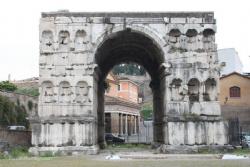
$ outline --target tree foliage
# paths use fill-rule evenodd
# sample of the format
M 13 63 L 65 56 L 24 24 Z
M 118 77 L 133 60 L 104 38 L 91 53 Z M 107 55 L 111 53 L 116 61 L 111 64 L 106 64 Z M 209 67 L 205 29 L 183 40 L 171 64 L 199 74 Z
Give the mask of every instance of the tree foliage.
M 152 103 L 147 103 L 143 104 L 141 111 L 140 110 L 141 115 L 145 120 L 152 119 L 153 111 L 153 107 Z
M 4 81 L 0 82 L 0 90 L 11 91 L 12 92 L 16 90 L 17 88 L 18 87 L 14 84 L 8 81 Z
M 26 119 L 28 115 L 27 114 L 25 107 L 19 103 L 16 104 L 8 99 L 9 98 L 0 95 L 0 125 L 4 126 L 17 125 L 22 125 L 26 127 L 27 129 L 29 126 L 29 121 Z
M 145 75 L 146 72 L 144 68 L 141 66 L 137 64 L 131 63 L 127 63 L 129 64 L 121 64 L 114 66 L 113 70 L 112 71 L 113 73 L 117 75 L 118 74 L 134 75 Z
M 32 88 L 16 88 L 18 89 L 14 92 L 18 93 L 31 96 L 39 96 L 39 92 L 38 88 L 34 88 L 30 87 Z

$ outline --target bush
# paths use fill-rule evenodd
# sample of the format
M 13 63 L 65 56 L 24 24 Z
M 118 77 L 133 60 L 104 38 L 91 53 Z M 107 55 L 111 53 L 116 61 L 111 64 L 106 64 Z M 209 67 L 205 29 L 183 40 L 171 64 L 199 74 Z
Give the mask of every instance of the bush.
M 33 109 L 33 102 L 29 100 L 28 103 L 28 107 L 30 111 Z
M 54 155 L 52 151 L 46 151 L 41 154 L 40 153 L 40 157 L 54 157 Z
M 16 158 L 21 157 L 28 156 L 28 148 L 24 147 L 19 146 L 21 147 L 16 147 L 11 150 L 10 155 L 12 158 Z
M 39 96 L 39 92 L 38 88 L 19 88 L 14 92 L 21 94 L 32 96 Z
M 0 90 L 11 91 L 12 92 L 16 90 L 17 88 L 17 86 L 12 83 L 11 83 L 8 81 L 3 81 L 1 82 L 0 83 Z
M 29 121 L 25 118 L 28 116 L 24 106 L 17 102 L 17 104 L 16 105 L 6 97 L 0 95 L 0 125 L 6 126 L 15 125 L 21 125 L 26 126 L 27 129 L 29 126 Z
M 153 111 L 153 107 L 151 103 L 147 103 L 149 104 L 145 104 L 142 106 L 142 110 L 140 112 L 142 116 L 145 120 L 152 118 Z
M 8 159 L 9 157 L 2 152 L 0 152 L 0 159 Z

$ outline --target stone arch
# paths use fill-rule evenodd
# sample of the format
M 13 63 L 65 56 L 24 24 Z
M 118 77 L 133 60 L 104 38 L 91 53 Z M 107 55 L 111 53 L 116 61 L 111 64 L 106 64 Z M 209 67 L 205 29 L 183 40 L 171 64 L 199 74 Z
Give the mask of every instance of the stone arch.
M 84 47 L 86 43 L 86 38 L 85 40 L 86 36 L 86 32 L 83 30 L 77 30 L 75 34 L 74 45 L 75 43 L 75 50 L 82 50 L 86 49 Z
M 203 95 L 204 102 L 205 101 L 212 101 L 217 100 L 217 89 L 216 84 L 217 86 L 216 80 L 213 78 L 208 78 L 205 82 L 205 91 Z
M 113 33 L 106 36 L 97 48 L 95 54 L 95 62 L 98 66 L 96 73 L 99 79 L 98 82 L 98 91 L 96 96 L 98 97 L 98 124 L 99 122 L 98 131 L 98 140 L 101 146 L 104 139 L 104 113 L 103 109 L 104 95 L 105 86 L 104 81 L 108 73 L 113 67 L 114 65 L 126 62 L 133 62 L 142 65 L 147 71 L 151 77 L 151 82 L 150 86 L 152 90 L 153 94 L 154 112 L 154 120 L 156 123 L 154 129 L 154 141 L 162 143 L 164 142 L 163 127 L 164 106 L 165 84 L 165 79 L 164 74 L 168 69 L 166 68 L 162 69 L 165 59 L 162 49 L 158 43 L 147 35 L 145 32 L 133 30 L 129 28 L 124 30 Z
M 53 34 L 51 30 L 44 30 L 43 32 L 42 30 L 41 41 L 41 50 L 44 52 L 49 51 L 53 51 L 53 43 L 54 45 L 53 38 Z
M 89 95 L 89 86 L 87 82 L 85 81 L 78 81 L 75 88 L 75 97 L 76 95 L 75 102 L 78 103 L 86 103 L 90 102 Z
M 199 100 L 199 93 L 200 93 L 199 91 L 200 87 L 200 83 L 198 79 L 197 78 L 193 78 L 189 80 L 188 85 L 188 89 L 189 101 L 192 102 L 198 102 Z
M 166 41 L 155 31 L 154 31 L 150 28 L 145 26 L 135 25 L 127 25 L 126 29 L 124 29 L 124 26 L 120 25 L 115 25 L 117 26 L 112 26 L 110 29 L 112 30 L 107 30 L 99 36 L 96 40 L 96 42 L 93 48 L 93 52 L 96 53 L 97 50 L 99 46 L 100 46 L 105 42 L 108 37 L 111 38 L 117 33 L 123 31 L 127 29 L 134 31 L 143 35 L 153 40 L 155 45 L 158 45 L 159 48 L 161 48 L 165 46 L 166 45 Z
M 71 87 L 70 83 L 67 81 L 61 81 L 59 84 L 59 103 L 70 103 L 71 101 L 72 90 Z
M 69 51 L 70 45 L 70 33 L 66 30 L 61 30 L 59 33 L 58 38 L 59 46 L 59 50 L 62 51 Z
M 50 81 L 43 81 L 41 85 L 41 91 L 42 99 L 42 103 L 50 103 L 54 102 L 54 86 L 52 82 Z

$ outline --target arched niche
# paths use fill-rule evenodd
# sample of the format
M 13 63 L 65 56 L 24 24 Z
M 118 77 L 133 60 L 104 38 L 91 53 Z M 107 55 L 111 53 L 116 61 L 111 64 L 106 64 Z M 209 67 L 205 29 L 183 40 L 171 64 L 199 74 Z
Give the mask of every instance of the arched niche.
M 200 83 L 198 79 L 194 78 L 190 79 L 188 83 L 188 87 L 189 101 L 191 102 L 195 102 L 199 101 L 199 93 Z
M 59 39 L 58 43 L 59 41 L 59 50 L 64 51 L 68 51 L 69 49 L 70 39 L 70 35 L 68 31 L 60 31 L 59 34 L 58 41 Z
M 215 31 L 212 29 L 208 29 L 210 28 L 206 29 L 203 31 L 203 42 L 206 43 L 214 42 L 215 38 Z
M 173 79 L 170 85 L 171 91 L 171 100 L 175 101 L 176 100 L 181 100 L 182 98 L 181 93 L 180 95 L 181 91 L 181 88 L 182 80 L 178 78 L 174 78 L 176 79 Z
M 195 29 L 188 29 L 186 33 L 187 38 L 187 42 L 189 43 L 193 43 L 196 42 L 196 38 L 198 34 L 197 30 Z
M 75 90 L 76 94 L 75 102 L 78 103 L 85 103 L 90 102 L 89 95 L 89 87 L 91 86 L 88 86 L 87 82 L 83 81 L 79 81 L 76 85 L 76 86 Z
M 169 36 L 169 42 L 171 43 L 175 43 L 179 42 L 179 39 L 181 35 L 181 33 L 179 29 L 171 29 L 168 34 Z
M 50 81 L 44 81 L 43 83 L 42 81 L 41 88 L 42 88 L 41 92 L 42 102 L 45 103 L 50 103 L 54 102 L 54 97 L 53 99 L 54 95 L 54 87 L 52 82 Z
M 205 82 L 205 91 L 203 95 L 204 102 L 205 101 L 212 101 L 217 100 L 217 91 L 216 82 L 214 78 L 208 78 Z
M 72 92 L 71 87 L 68 81 L 62 81 L 61 83 L 60 81 L 59 88 L 59 103 L 69 103 L 71 102 L 71 98 Z
M 85 40 L 86 36 L 86 32 L 83 30 L 78 30 L 75 35 L 75 41 L 74 39 L 75 46 L 75 50 L 84 50 L 84 47 L 86 43 L 86 38 Z
M 41 50 L 44 51 L 53 51 L 53 35 L 52 31 L 48 30 L 44 30 L 42 33 L 41 40 Z

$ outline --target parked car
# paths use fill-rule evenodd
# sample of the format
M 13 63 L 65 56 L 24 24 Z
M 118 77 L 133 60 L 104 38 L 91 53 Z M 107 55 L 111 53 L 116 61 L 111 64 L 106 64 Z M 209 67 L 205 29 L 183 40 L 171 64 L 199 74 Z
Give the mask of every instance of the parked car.
M 25 126 L 8 126 L 7 129 L 10 130 L 26 130 Z
M 245 148 L 250 148 L 250 135 L 244 135 L 242 141 L 242 147 Z
M 124 143 L 125 141 L 126 140 L 119 137 L 114 136 L 112 133 L 106 133 L 105 136 L 105 140 L 108 144 L 113 143 Z

